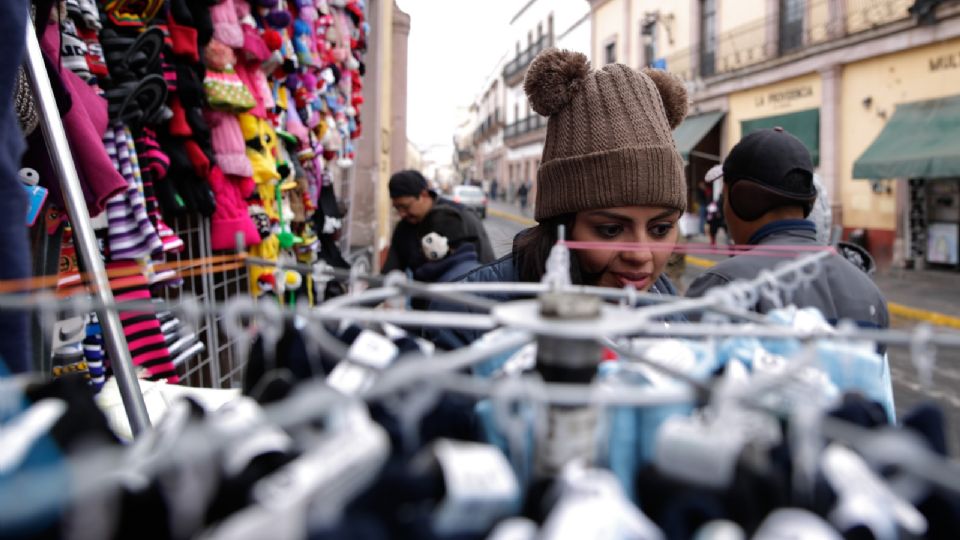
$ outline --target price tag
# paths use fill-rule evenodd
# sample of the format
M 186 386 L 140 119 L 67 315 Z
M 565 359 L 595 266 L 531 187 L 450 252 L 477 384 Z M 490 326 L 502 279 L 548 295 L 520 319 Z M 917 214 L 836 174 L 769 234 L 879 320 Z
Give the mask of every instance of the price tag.
M 341 361 L 333 370 L 327 378 L 328 385 L 346 395 L 355 395 L 368 389 L 374 383 L 374 372 L 368 368 L 356 364 L 350 361 Z
M 434 516 L 434 530 L 440 536 L 460 533 L 478 533 L 486 530 L 499 520 L 514 513 L 519 505 L 519 485 L 511 467 L 499 449 L 490 445 L 444 440 L 435 443 L 434 451 L 443 473 L 447 495 Z
M 389 339 L 372 331 L 364 330 L 357 337 L 349 349 L 348 354 L 349 360 L 378 370 L 382 370 L 389 366 L 398 354 L 398 347 Z
M 29 168 L 24 168 L 19 171 L 20 179 L 28 197 L 28 205 L 26 219 L 26 224 L 28 227 L 34 225 L 41 212 L 48 195 L 48 189 L 38 185 L 39 179 L 39 175 L 36 170 Z

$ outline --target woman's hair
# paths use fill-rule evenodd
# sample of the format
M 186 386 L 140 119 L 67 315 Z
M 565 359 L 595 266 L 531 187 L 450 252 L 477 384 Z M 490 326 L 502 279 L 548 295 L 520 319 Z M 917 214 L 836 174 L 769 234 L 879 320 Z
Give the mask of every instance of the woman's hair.
M 575 213 L 567 213 L 543 220 L 537 225 L 520 233 L 515 240 L 512 251 L 520 282 L 539 282 L 545 273 L 547 260 L 551 250 L 558 240 L 559 227 L 563 225 L 567 238 L 571 235 L 575 222 Z M 588 282 L 590 278 L 582 269 L 575 251 L 570 252 L 570 275 L 572 283 L 582 285 L 593 284 Z

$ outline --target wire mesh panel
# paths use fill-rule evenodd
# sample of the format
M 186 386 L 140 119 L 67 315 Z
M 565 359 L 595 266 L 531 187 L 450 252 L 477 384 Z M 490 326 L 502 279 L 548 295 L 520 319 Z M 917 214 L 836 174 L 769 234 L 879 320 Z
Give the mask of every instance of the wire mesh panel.
M 169 262 L 176 263 L 183 280 L 182 287 L 166 289 L 165 296 L 168 301 L 175 304 L 185 295 L 191 295 L 204 309 L 204 313 L 210 313 L 212 306 L 233 296 L 247 294 L 247 273 L 245 265 L 227 258 L 216 257 L 210 245 L 210 223 L 208 219 L 192 215 L 179 217 L 172 225 L 184 244 L 184 249 L 178 254 L 168 257 Z M 238 345 L 223 329 L 223 315 L 205 314 L 195 321 L 180 321 L 184 324 L 196 324 L 192 330 L 204 347 L 201 353 L 188 359 L 177 367 L 185 385 L 198 387 L 223 388 L 239 387 L 242 380 L 243 365 L 238 360 Z
M 212 317 L 211 326 L 216 329 L 216 338 L 215 345 L 211 347 L 211 356 L 215 359 L 216 367 L 213 371 L 217 379 L 216 387 L 231 388 L 241 387 L 243 371 L 245 364 L 245 350 L 248 344 L 240 342 L 226 333 L 224 323 L 224 314 L 218 310 Z M 249 294 L 248 287 L 248 275 L 246 266 L 240 266 L 222 272 L 208 274 L 209 287 L 213 294 L 214 301 L 223 302 L 232 297 Z

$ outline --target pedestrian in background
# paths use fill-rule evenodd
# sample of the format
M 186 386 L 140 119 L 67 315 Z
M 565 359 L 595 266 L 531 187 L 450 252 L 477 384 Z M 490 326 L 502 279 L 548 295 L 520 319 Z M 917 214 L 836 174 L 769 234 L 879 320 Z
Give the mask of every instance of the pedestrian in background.
M 761 250 L 766 246 L 787 246 L 795 249 L 774 255 L 768 250 L 760 254 L 746 252 L 718 263 L 695 280 L 687 291 L 687 296 L 696 297 L 704 295 L 712 288 L 735 281 L 755 278 L 763 269 L 771 269 L 784 262 L 786 257 L 809 253 L 803 249 L 822 246 L 817 237 L 817 226 L 808 219 L 818 196 L 814 183 L 814 169 L 810 153 L 798 139 L 781 128 L 759 130 L 743 138 L 732 150 L 723 163 L 723 189 L 722 206 L 728 233 L 736 244 L 747 244 Z M 835 253 L 825 259 L 818 279 L 787 297 L 785 292 L 780 292 L 779 304 L 794 304 L 800 307 L 816 307 L 832 325 L 847 318 L 865 328 L 886 328 L 890 324 L 885 298 L 868 276 L 840 255 Z M 762 295 L 753 309 L 763 314 L 777 307 L 776 302 Z
M 490 198 L 492 201 L 496 201 L 497 199 L 498 183 L 496 179 L 495 178 L 491 181 L 490 188 Z
M 386 260 L 381 270 L 384 274 L 393 270 L 414 271 L 425 262 L 417 231 L 417 227 L 427 214 L 436 207 L 446 207 L 460 213 L 469 234 L 476 246 L 480 261 L 486 263 L 494 261 L 495 256 L 486 232 L 480 220 L 471 212 L 457 203 L 444 198 L 438 198 L 437 193 L 429 188 L 427 181 L 422 174 L 414 170 L 405 170 L 393 174 L 389 182 L 389 190 L 392 204 L 401 219 L 395 228 Z
M 716 246 L 717 240 L 717 235 L 720 229 L 726 229 L 726 227 L 721 197 L 722 187 L 722 166 L 718 164 L 713 167 L 707 172 L 704 183 L 707 187 L 707 195 L 706 218 L 711 246 Z
M 517 192 L 517 196 L 520 204 L 521 212 L 525 215 L 528 201 L 529 190 L 527 181 L 521 182 L 521 184 Z

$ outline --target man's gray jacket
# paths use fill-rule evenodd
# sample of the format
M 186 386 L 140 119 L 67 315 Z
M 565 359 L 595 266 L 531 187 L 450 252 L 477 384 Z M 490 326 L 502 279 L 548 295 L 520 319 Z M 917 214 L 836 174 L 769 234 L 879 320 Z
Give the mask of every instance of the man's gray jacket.
M 781 290 L 780 299 L 784 305 L 794 304 L 799 307 L 816 307 L 830 323 L 835 325 L 840 320 L 848 319 L 865 328 L 888 328 L 889 316 L 885 298 L 869 276 L 837 253 L 824 260 L 818 277 L 809 285 L 794 291 L 790 299 Z M 798 246 L 797 251 L 785 251 L 782 256 L 768 251 L 764 255 L 753 254 L 749 251 L 718 263 L 696 279 L 685 293 L 689 297 L 701 297 L 710 289 L 733 281 L 755 278 L 763 269 L 772 269 L 786 261 L 790 257 L 813 253 L 803 248 L 807 246 L 818 246 L 815 227 L 812 222 L 804 220 L 784 220 L 769 224 L 762 228 L 750 239 L 749 244 L 758 246 L 757 250 L 762 250 L 762 246 Z M 761 314 L 778 307 L 762 295 L 753 309 Z

